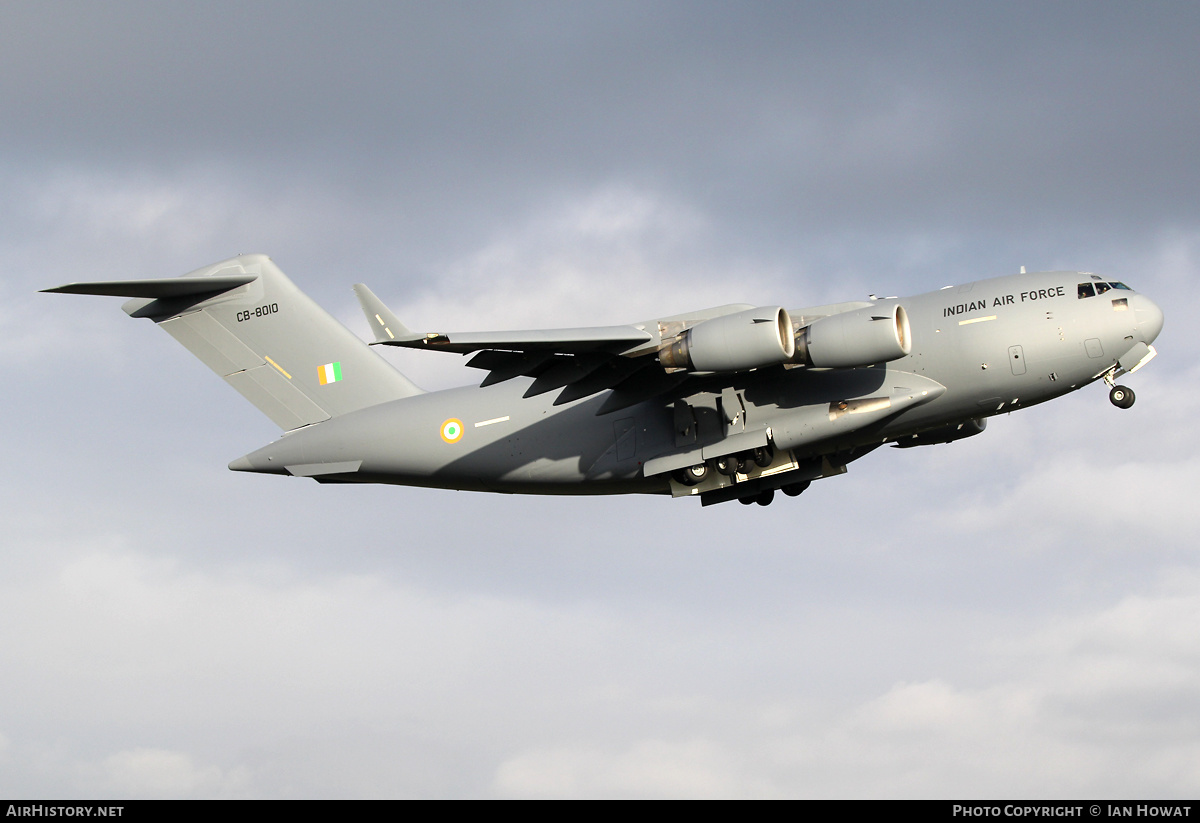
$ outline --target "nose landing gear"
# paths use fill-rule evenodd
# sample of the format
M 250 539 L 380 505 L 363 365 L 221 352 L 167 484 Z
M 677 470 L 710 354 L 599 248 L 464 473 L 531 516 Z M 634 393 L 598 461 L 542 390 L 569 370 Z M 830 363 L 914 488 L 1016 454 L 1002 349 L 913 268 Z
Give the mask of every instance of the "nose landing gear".
M 1115 384 L 1117 375 L 1129 373 L 1133 370 L 1126 371 L 1117 363 L 1103 375 L 1103 380 L 1110 388 L 1109 398 L 1111 403 L 1121 409 L 1127 409 L 1133 406 L 1135 401 L 1135 393 L 1126 386 Z
M 1112 403 L 1119 408 L 1126 409 L 1130 408 L 1134 403 L 1136 398 L 1134 392 L 1127 387 L 1119 385 L 1114 385 L 1110 391 L 1109 398 Z

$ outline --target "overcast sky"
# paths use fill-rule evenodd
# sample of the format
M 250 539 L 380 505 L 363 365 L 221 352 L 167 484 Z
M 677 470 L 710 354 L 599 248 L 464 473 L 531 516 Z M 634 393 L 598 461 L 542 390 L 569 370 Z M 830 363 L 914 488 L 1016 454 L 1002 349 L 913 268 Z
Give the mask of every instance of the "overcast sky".
M 1188 314 L 1200 282 L 1200 7 L 1193 3 L 426 3 L 18 2 L 0 1 L 0 352 L 5 390 L 0 598 L 0 795 L 11 797 L 702 796 L 1193 797 L 1200 791 L 1199 335 Z M 262 252 L 360 336 L 369 336 L 349 286 L 364 280 L 413 328 L 487 329 L 619 323 L 733 301 L 794 306 L 922 291 L 1026 268 L 1104 271 L 1153 297 L 1167 314 L 1157 360 L 1127 381 L 1139 398 L 1128 412 L 1109 405 L 1103 385 L 990 423 L 985 435 L 946 446 L 876 452 L 804 494 L 764 508 L 645 497 L 559 499 L 345 485 L 227 472 L 228 461 L 274 440 L 279 430 L 164 333 L 119 311 L 120 300 L 34 293 L 73 280 L 175 276 L 241 252 Z M 478 380 L 453 354 L 386 354 L 424 388 Z

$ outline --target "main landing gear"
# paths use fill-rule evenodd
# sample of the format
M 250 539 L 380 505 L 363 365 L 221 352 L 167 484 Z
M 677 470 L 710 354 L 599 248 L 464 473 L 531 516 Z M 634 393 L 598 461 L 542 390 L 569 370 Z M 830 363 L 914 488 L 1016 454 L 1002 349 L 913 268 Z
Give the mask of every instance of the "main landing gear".
M 721 456 L 677 471 L 674 476 L 677 481 L 688 486 L 694 486 L 704 481 L 708 476 L 710 470 L 726 477 L 733 477 L 737 474 L 749 472 L 752 465 L 761 468 L 770 466 L 774 458 L 774 452 L 770 447 L 764 446 L 742 453 Z
M 774 500 L 775 490 L 769 489 L 761 491 L 756 494 L 751 494 L 738 498 L 743 505 L 748 505 L 755 503 L 761 506 L 767 506 Z M 790 497 L 796 497 L 803 493 L 809 486 L 811 481 L 800 481 L 782 487 L 780 490 L 786 495 Z
M 727 455 L 716 458 L 712 461 L 717 473 L 730 478 L 742 470 L 741 460 L 736 455 Z
M 782 487 L 784 494 L 790 497 L 796 497 L 803 493 L 810 485 L 811 481 L 805 480 Z
M 764 446 L 744 452 L 717 457 L 673 472 L 673 478 L 680 484 L 691 487 L 699 485 L 715 474 L 734 479 L 734 485 L 726 484 L 722 487 L 728 492 L 744 489 L 736 482 L 735 475 L 751 473 L 755 466 L 761 469 L 768 468 L 774 462 L 775 454 L 771 447 Z M 775 497 L 776 488 L 762 489 L 763 479 L 755 476 L 750 478 L 744 494 L 735 498 L 745 505 L 757 504 L 761 506 L 771 505 Z M 797 497 L 809 487 L 810 480 L 793 481 L 779 488 L 786 496 Z M 732 494 L 723 499 L 732 499 Z
M 709 472 L 709 468 L 708 464 L 704 462 L 679 470 L 675 474 L 675 478 L 681 483 L 687 486 L 694 486 L 704 481 L 707 477 Z

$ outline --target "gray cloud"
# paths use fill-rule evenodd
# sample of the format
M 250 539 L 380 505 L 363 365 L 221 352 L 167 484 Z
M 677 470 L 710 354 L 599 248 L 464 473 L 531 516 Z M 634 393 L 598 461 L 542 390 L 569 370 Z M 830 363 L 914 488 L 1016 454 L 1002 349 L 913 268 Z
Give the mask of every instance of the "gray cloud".
M 580 186 L 618 182 L 664 185 L 722 215 L 722 223 L 764 245 L 855 225 L 909 232 L 934 220 L 959 231 L 1036 231 L 1050 221 L 1071 236 L 1100 221 L 1106 230 L 1194 217 L 1193 133 L 1197 132 L 1193 9 L 1185 4 L 1134 10 L 1119 4 L 1026 4 L 985 11 L 946 4 L 777 5 L 749 13 L 719 4 L 457 5 L 358 6 L 352 13 L 311 5 L 127 4 L 16 7 L 5 30 L 0 95 L 7 112 L 4 141 L 43 161 L 162 168 L 212 163 L 293 186 L 317 179 L 342 187 L 344 197 L 399 201 L 445 231 L 494 219 L 495 212 Z
M 1197 481 L 1195 337 L 1184 310 L 1200 265 L 1195 176 L 1195 10 L 1183 5 L 770 5 L 752 11 L 694 4 L 351 5 L 82 4 L 8 5 L 0 32 L 0 355 L 4 356 L 5 578 L 0 584 L 0 771 L 12 791 L 41 796 L 847 796 L 1184 796 L 1195 789 L 1196 563 L 1191 492 Z M 1112 270 L 1166 307 L 1160 357 L 1133 379 L 1139 405 L 1120 413 L 1095 388 L 992 423 L 984 437 L 927 450 L 877 452 L 785 506 L 705 508 L 663 499 L 541 499 L 392 488 L 346 488 L 227 473 L 225 463 L 279 433 L 149 322 L 127 320 L 114 301 L 33 294 L 67 280 L 175 275 L 243 250 L 270 252 L 299 285 L 362 334 L 349 284 L 365 280 L 414 326 L 488 328 L 618 322 L 742 299 L 802 306 L 878 293 L 912 293 L 1027 266 Z M 394 362 L 432 388 L 468 382 L 460 357 L 402 355 Z

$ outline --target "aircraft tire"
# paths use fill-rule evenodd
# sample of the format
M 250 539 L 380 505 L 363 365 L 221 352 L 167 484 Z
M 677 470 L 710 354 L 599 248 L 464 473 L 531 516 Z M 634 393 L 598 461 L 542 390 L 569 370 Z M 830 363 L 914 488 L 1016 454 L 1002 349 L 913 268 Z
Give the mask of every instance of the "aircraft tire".
M 688 486 L 693 486 L 697 485 L 705 480 L 709 473 L 709 466 L 704 462 L 675 471 L 675 479 L 682 484 Z
M 1134 404 L 1136 397 L 1133 391 L 1127 387 L 1120 385 L 1113 387 L 1110 393 L 1109 398 L 1112 403 L 1119 408 L 1126 409 L 1130 408 Z
M 759 493 L 754 499 L 757 504 L 761 506 L 768 506 L 774 500 L 774 490 L 768 489 Z
M 730 477 L 737 473 L 740 467 L 740 462 L 734 455 L 727 455 L 715 458 L 712 461 L 715 469 L 719 474 Z
M 796 483 L 791 484 L 781 487 L 784 494 L 791 497 L 796 497 L 802 494 L 809 486 L 811 481 L 801 481 Z
M 754 496 L 748 496 L 744 497 L 738 498 L 739 502 L 744 505 L 749 505 L 755 502 L 757 498 Z
M 774 456 L 772 449 L 768 446 L 755 448 L 752 452 L 752 457 L 754 464 L 761 468 L 767 468 L 773 461 Z

